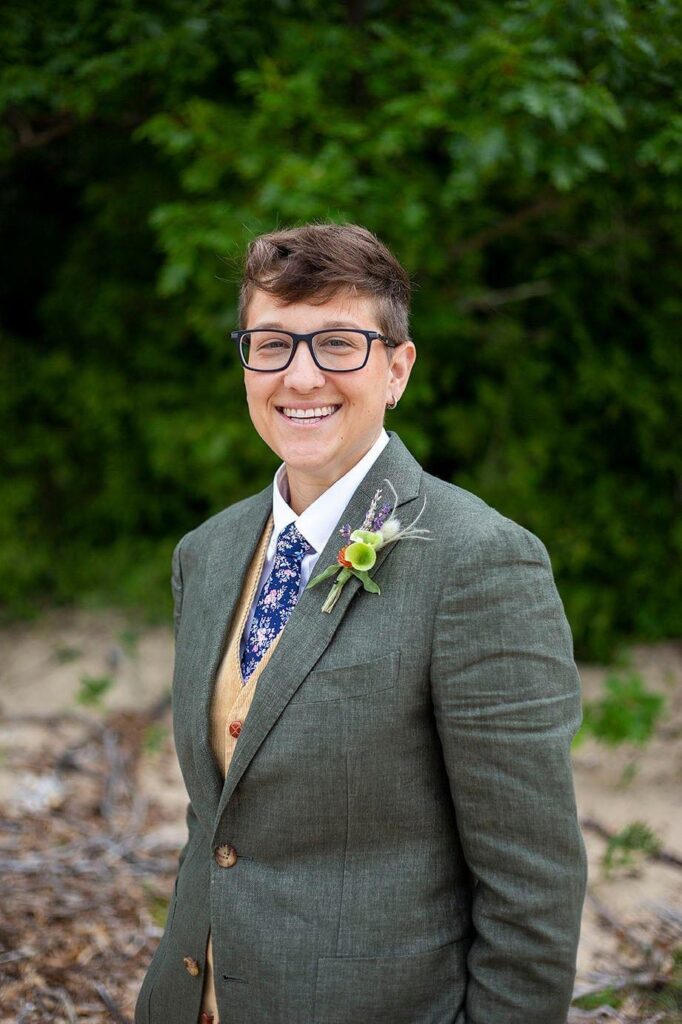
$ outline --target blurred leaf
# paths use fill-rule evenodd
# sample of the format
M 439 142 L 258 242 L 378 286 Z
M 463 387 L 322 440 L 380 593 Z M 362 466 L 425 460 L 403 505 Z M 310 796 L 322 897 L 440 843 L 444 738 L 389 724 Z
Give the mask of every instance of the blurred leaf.
M 626 742 L 642 745 L 650 738 L 665 706 L 665 697 L 648 691 L 640 675 L 633 673 L 624 677 L 609 675 L 604 684 L 605 695 L 602 699 L 584 703 L 582 731 L 609 745 L 616 745 Z
M 104 697 L 114 684 L 113 680 L 110 676 L 94 677 L 85 675 L 80 678 L 80 689 L 76 697 L 76 702 L 84 705 L 98 707 L 102 705 Z
M 619 871 L 631 874 L 636 871 L 641 863 L 645 858 L 659 853 L 662 847 L 660 840 L 647 824 L 637 820 L 623 828 L 620 832 L 609 839 L 601 861 L 602 866 L 606 875 L 611 876 Z

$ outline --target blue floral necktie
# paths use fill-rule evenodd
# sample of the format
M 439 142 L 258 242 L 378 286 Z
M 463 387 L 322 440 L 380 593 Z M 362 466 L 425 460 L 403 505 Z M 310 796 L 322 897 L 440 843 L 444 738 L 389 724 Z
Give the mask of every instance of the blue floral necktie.
M 314 551 L 292 521 L 279 535 L 272 570 L 260 593 L 241 658 L 242 682 L 246 683 L 261 659 L 284 627 L 298 599 L 303 556 Z

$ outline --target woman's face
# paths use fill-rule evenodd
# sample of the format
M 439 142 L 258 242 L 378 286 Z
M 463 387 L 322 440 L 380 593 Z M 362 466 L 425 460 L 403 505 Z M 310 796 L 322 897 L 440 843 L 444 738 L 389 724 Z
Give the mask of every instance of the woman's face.
M 348 471 L 369 450 L 382 429 L 386 403 L 400 397 L 407 383 L 416 354 L 415 345 L 409 340 L 395 349 L 388 349 L 379 341 L 372 341 L 367 365 L 357 371 L 338 373 L 321 371 L 315 364 L 307 346 L 300 342 L 290 366 L 280 372 L 262 373 L 244 369 L 247 402 L 253 425 L 263 440 L 285 463 L 292 496 L 305 494 L 308 504 Z M 342 294 L 323 304 L 316 305 L 300 302 L 285 305 L 267 293 L 256 289 L 248 308 L 245 328 L 276 327 L 296 333 L 307 333 L 333 325 L 380 331 L 372 299 Z M 281 410 L 335 406 L 334 412 L 314 424 L 293 422 Z

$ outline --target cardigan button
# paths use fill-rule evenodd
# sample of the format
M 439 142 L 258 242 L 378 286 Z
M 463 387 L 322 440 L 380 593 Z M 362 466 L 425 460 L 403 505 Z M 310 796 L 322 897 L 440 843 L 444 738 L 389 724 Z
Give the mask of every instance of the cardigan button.
M 215 848 L 214 857 L 217 864 L 221 867 L 228 868 L 234 866 L 238 860 L 236 848 L 228 844 L 224 844 Z
M 196 959 L 190 956 L 184 956 L 183 959 L 183 963 L 188 973 L 193 976 L 198 976 L 200 972 L 200 968 L 199 964 Z
M 242 728 L 242 724 L 243 724 L 241 720 L 234 720 L 229 725 L 229 733 L 231 737 L 236 738 L 239 736 Z

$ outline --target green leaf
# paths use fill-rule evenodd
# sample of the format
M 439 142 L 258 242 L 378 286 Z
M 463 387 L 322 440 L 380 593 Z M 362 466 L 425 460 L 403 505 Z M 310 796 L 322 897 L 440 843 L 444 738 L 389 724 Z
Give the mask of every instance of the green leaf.
M 380 588 L 368 575 L 367 571 L 352 569 L 354 570 L 350 570 L 363 584 L 364 589 L 372 593 L 380 594 Z
M 324 571 L 313 578 L 309 581 L 305 589 L 309 589 L 331 576 L 342 568 L 337 562 L 327 567 Z

